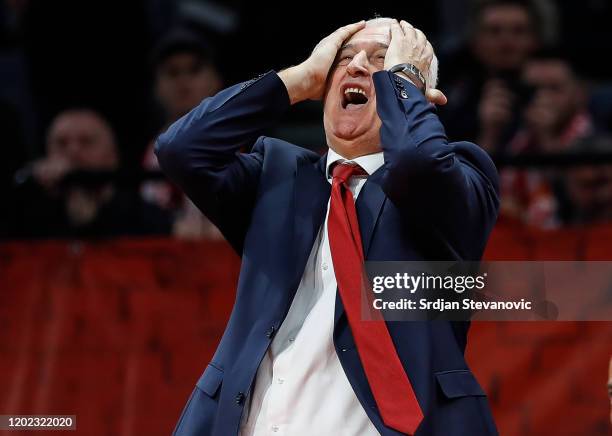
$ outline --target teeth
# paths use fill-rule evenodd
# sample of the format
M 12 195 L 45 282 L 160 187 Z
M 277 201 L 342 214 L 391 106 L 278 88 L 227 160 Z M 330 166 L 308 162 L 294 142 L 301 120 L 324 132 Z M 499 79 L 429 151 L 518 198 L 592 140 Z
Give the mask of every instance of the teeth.
M 357 93 L 365 95 L 365 93 L 362 89 L 358 88 L 347 88 L 344 92 L 344 94 L 353 93 Z

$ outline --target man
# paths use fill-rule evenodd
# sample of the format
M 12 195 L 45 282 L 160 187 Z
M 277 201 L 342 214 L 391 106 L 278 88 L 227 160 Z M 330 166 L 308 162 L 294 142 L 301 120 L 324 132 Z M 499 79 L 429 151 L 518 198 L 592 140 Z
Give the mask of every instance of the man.
M 530 93 L 521 115 L 521 126 L 506 148 L 508 155 L 526 154 L 574 152 L 587 151 L 589 144 L 596 134 L 590 114 L 588 113 L 586 93 L 581 80 L 568 60 L 554 51 L 548 50 L 537 53 L 528 60 L 523 69 L 521 79 Z M 574 174 L 599 173 L 603 170 L 603 176 L 609 169 L 582 169 L 587 171 L 570 171 L 571 176 L 567 178 L 558 171 L 520 171 L 509 169 L 502 172 L 502 214 L 519 220 L 531 226 L 541 228 L 554 228 L 564 224 L 573 224 L 577 222 L 567 215 L 572 211 L 563 211 L 563 197 L 560 193 L 563 182 L 573 178 Z M 593 178 L 588 176 L 584 178 L 579 176 L 577 180 Z M 596 190 L 585 186 L 592 194 Z
M 577 141 L 594 133 L 594 127 L 590 115 L 587 110 L 587 96 L 581 79 L 577 74 L 570 62 L 560 54 L 553 51 L 542 51 L 531 57 L 526 63 L 522 72 L 522 80 L 532 92 L 522 114 L 522 127 L 510 143 L 508 151 L 513 154 L 528 152 L 562 152 Z
M 521 69 L 530 54 L 541 44 L 543 23 L 532 1 L 516 0 L 485 0 L 474 2 L 470 16 L 467 45 L 450 63 L 446 86 L 448 90 L 449 104 L 441 112 L 449 137 L 473 140 L 490 153 L 503 152 L 502 146 L 514 133 L 517 121 L 514 114 L 521 108 L 521 91 L 518 85 Z
M 221 80 L 214 64 L 211 46 L 199 34 L 184 28 L 177 28 L 168 32 L 158 43 L 154 50 L 153 59 L 155 74 L 155 94 L 163 112 L 163 129 L 189 111 L 203 99 L 213 95 L 221 89 Z M 166 181 L 150 181 L 143 184 L 141 191 L 144 198 L 166 210 L 178 212 L 173 225 L 173 234 L 178 237 L 191 239 L 208 238 L 220 238 L 219 232 L 202 214 L 176 187 Z M 143 165 L 146 170 L 159 170 L 159 165 L 153 150 L 153 140 L 145 152 Z
M 69 182 L 71 173 L 75 171 L 115 171 L 119 165 L 119 155 L 113 130 L 106 120 L 95 111 L 84 107 L 60 112 L 52 122 L 47 138 L 46 156 L 28 165 L 17 174 L 19 184 L 11 211 L 13 215 L 12 230 L 7 237 L 14 238 L 78 237 L 106 237 L 135 234 L 168 234 L 170 227 L 169 216 L 152 205 L 145 203 L 137 193 L 117 187 L 114 183 L 102 180 L 85 183 L 76 179 Z
M 165 118 L 169 122 L 174 121 L 189 111 L 204 98 L 217 92 L 221 86 L 221 80 L 213 61 L 212 47 L 199 35 L 193 31 L 183 28 L 176 28 L 167 33 L 155 47 L 153 58 L 155 73 L 155 94 L 163 109 Z
M 176 435 L 400 435 L 477 435 L 497 433 L 484 394 L 465 362 L 467 323 L 361 321 L 358 291 L 363 260 L 479 259 L 496 217 L 498 203 L 496 170 L 484 151 L 470 143 L 448 143 L 431 101 L 442 105 L 446 99 L 440 91 L 422 86 L 424 81 L 435 87 L 435 65 L 432 48 L 423 34 L 404 21 L 377 19 L 345 26 L 323 39 L 304 63 L 229 88 L 202 103 L 158 138 L 157 151 L 162 168 L 176 181 L 220 229 L 243 259 L 235 308 L 218 349 L 199 381 L 176 427 Z M 262 130 L 277 121 L 290 104 L 316 98 L 324 98 L 324 124 L 329 150 L 323 157 L 280 140 L 259 136 Z M 389 71 L 400 64 L 410 71 L 396 74 Z M 253 147 L 248 155 L 237 151 L 244 147 Z
M 565 225 L 581 225 L 604 224 L 612 221 L 612 163 L 603 165 L 579 165 L 568 169 L 560 178 L 560 192 L 557 196 L 558 200 L 558 214 L 561 222 Z M 608 137 L 592 137 L 576 142 L 569 151 L 575 153 L 605 154 L 612 150 L 612 140 Z

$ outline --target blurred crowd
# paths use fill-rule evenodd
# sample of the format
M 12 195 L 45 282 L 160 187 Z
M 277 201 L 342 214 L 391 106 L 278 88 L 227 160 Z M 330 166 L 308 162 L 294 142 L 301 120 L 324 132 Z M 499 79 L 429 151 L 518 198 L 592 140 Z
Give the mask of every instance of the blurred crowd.
M 584 71 L 580 68 L 585 59 L 571 58 L 556 36 L 547 33 L 563 32 L 549 3 L 533 2 L 492 1 L 479 3 L 472 9 L 467 44 L 450 59 L 446 75 L 447 81 L 441 85 L 449 97 L 449 105 L 440 111 L 449 136 L 459 139 L 464 138 L 474 141 L 495 157 L 504 156 L 572 154 L 604 154 L 612 152 L 612 143 L 608 137 L 610 125 L 610 82 L 588 82 L 588 68 L 596 67 L 594 59 L 587 59 Z M 601 222 L 612 220 L 612 170 L 610 165 L 586 166 L 577 164 L 568 169 L 541 168 L 531 169 L 501 168 L 502 217 L 535 227 L 548 229 L 566 225 Z M 592 52 L 591 41 L 586 37 L 584 50 Z
M 5 200 L 0 220 L 1 239 L 114 237 L 128 235 L 171 235 L 192 239 L 221 237 L 218 231 L 177 188 L 161 177 L 152 146 L 158 133 L 204 99 L 238 80 L 246 80 L 263 70 L 284 67 L 274 55 L 288 41 L 280 41 L 278 47 L 260 50 L 248 40 L 250 8 L 237 3 L 230 7 L 207 1 L 135 1 L 126 6 L 100 2 L 0 0 L 0 129 L 1 133 L 0 192 Z M 500 166 L 502 197 L 502 219 L 543 229 L 611 221 L 612 215 L 612 77 L 603 60 L 612 35 L 606 24 L 610 7 L 606 2 L 585 0 L 578 6 L 550 0 L 437 0 L 418 14 L 408 9 L 397 14 L 425 30 L 439 52 L 441 88 L 449 98 L 448 105 L 438 110 L 451 140 L 472 140 L 506 164 Z M 320 110 L 304 104 L 294 110 L 303 116 L 287 120 L 295 128 L 276 131 L 284 138 L 323 152 L 326 145 L 308 130 L 320 128 Z M 561 168 L 544 163 L 531 167 L 512 165 L 513 157 L 575 155 L 577 163 Z M 310 42 L 292 41 L 304 45 L 305 55 L 318 40 L 310 36 Z M 324 27 L 330 32 L 339 24 L 332 18 Z M 119 178 L 123 174 L 151 176 Z M 235 46 L 242 48 L 236 57 Z

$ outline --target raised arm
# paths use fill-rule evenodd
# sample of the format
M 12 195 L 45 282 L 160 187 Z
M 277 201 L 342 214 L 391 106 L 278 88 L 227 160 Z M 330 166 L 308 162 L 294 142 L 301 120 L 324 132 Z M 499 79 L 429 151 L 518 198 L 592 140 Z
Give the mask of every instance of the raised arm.
M 264 148 L 260 136 L 265 129 L 275 124 L 290 105 L 306 99 L 318 99 L 322 96 L 327 75 L 342 41 L 364 26 L 364 21 L 342 27 L 319 42 L 307 60 L 278 74 L 270 72 L 250 81 L 230 87 L 209 98 L 173 124 L 157 140 L 155 150 L 162 169 L 218 227 L 235 249 L 240 253 L 254 204 L 262 168 Z
M 170 126 L 168 130 L 158 137 L 155 149 L 161 168 L 187 195 L 220 230 L 236 250 L 240 253 L 254 202 L 263 160 L 260 147 L 255 147 L 252 153 L 240 153 L 241 150 L 251 150 L 264 129 L 274 124 L 290 104 L 285 86 L 276 73 L 270 72 L 254 80 L 233 86 L 204 101 L 190 112 Z
M 481 250 L 496 220 L 499 204 L 498 175 L 495 166 L 485 151 L 476 145 L 468 142 L 449 143 L 434 106 L 427 100 L 445 103 L 446 97 L 432 94 L 435 90 L 428 89 L 427 97 L 409 81 L 399 75 L 383 70 L 372 75 L 377 97 L 377 112 L 382 122 L 380 135 L 386 166 L 382 184 L 386 194 L 399 208 L 434 225 L 456 249 L 475 246 L 477 241 L 482 241 Z M 423 34 L 406 23 L 392 26 L 392 36 L 385 63 L 386 67 L 403 62 L 409 62 L 427 70 L 433 54 Z M 464 257 L 468 257 L 473 253 L 458 253 Z

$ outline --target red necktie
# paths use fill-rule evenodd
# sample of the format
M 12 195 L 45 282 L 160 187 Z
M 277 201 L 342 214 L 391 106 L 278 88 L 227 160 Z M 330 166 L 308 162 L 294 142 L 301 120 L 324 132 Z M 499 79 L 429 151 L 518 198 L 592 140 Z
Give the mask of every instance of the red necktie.
M 423 418 L 423 414 L 410 383 L 397 354 L 385 322 L 382 318 L 364 321 L 361 317 L 362 286 L 366 283 L 363 265 L 364 259 L 358 221 L 353 196 L 346 183 L 353 176 L 367 174 L 360 166 L 342 163 L 334 166 L 328 222 L 328 232 L 332 259 L 339 291 L 356 345 L 358 353 L 375 400 L 385 425 L 406 434 L 413 435 Z

